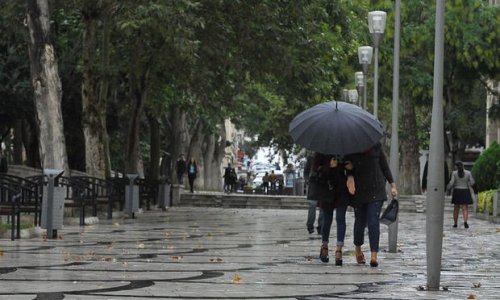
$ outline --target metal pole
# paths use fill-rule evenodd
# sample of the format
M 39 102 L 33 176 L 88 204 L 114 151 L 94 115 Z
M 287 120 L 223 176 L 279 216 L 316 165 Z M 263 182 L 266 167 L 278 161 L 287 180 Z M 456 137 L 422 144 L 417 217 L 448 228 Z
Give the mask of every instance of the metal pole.
M 374 52 L 374 93 L 373 97 L 374 101 L 374 108 L 373 106 L 374 114 L 375 118 L 378 118 L 378 47 L 375 47 Z
M 363 80 L 364 84 L 363 95 L 363 109 L 366 110 L 367 110 L 367 91 L 368 87 L 367 86 L 368 68 L 368 64 L 363 64 Z
M 432 113 L 430 145 L 429 149 L 428 178 L 428 182 L 426 220 L 426 243 L 427 265 L 427 288 L 430 290 L 439 290 L 442 253 L 443 225 L 444 199 L 444 159 L 443 110 L 442 106 L 443 102 L 443 71 L 444 49 L 444 13 L 445 9 L 444 0 L 436 0 L 435 48 L 433 102 Z
M 390 166 L 396 185 L 398 185 L 399 169 L 399 139 L 398 135 L 399 97 L 399 63 L 400 41 L 400 0 L 396 0 L 395 5 L 395 21 L 394 44 L 394 55 L 393 78 L 393 88 L 392 111 L 391 137 L 390 154 Z M 397 253 L 398 223 L 398 219 L 390 225 L 389 224 L 388 233 L 389 252 L 393 253 Z
M 391 155 L 389 163 L 391 167 L 392 176 L 394 177 L 394 181 L 398 184 L 399 170 L 399 134 L 398 130 L 399 126 L 398 124 L 399 112 L 399 52 L 401 20 L 401 0 L 396 0 L 395 6 L 394 27 L 394 63 L 393 72 L 394 74 L 392 82 L 392 115 L 391 138 Z M 389 252 L 393 253 L 397 253 L 398 233 L 398 219 L 395 220 L 397 221 L 389 225 Z
M 47 209 L 46 226 L 47 238 L 50 239 L 57 237 L 56 233 L 54 237 L 53 222 L 54 190 L 54 176 L 56 176 L 52 174 L 48 174 L 47 177 L 48 177 L 47 188 Z

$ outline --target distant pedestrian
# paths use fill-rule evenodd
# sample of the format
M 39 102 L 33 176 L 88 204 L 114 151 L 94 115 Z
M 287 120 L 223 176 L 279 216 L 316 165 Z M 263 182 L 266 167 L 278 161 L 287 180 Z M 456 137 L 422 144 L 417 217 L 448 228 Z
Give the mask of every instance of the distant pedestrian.
M 320 188 L 317 173 L 314 169 L 314 162 L 315 154 L 310 154 L 307 159 L 304 171 L 304 177 L 307 183 L 307 192 L 308 212 L 307 216 L 306 225 L 307 230 L 311 235 L 315 230 L 315 223 L 317 211 L 319 194 L 320 194 Z M 321 235 L 321 229 L 323 222 L 323 212 L 320 208 L 319 211 L 317 221 L 317 233 Z
M 473 200 L 471 194 L 471 189 L 475 184 L 474 180 L 470 171 L 464 169 L 463 163 L 460 160 L 455 163 L 456 170 L 452 172 L 451 180 L 447 187 L 447 192 L 453 189 L 452 195 L 452 199 L 451 201 L 454 206 L 453 217 L 454 223 L 453 228 L 457 228 L 457 224 L 460 207 L 462 211 L 464 222 L 464 227 L 469 229 L 468 220 L 468 205 L 473 204 Z
M 263 192 L 266 194 L 270 193 L 269 192 L 269 176 L 268 172 L 265 172 L 265 174 L 262 178 L 262 184 Z
M 193 158 L 192 157 L 187 165 L 188 177 L 190 188 L 191 193 L 194 193 L 194 182 L 197 176 L 198 170 L 198 168 L 196 160 Z
M 422 188 L 422 193 L 426 193 L 427 189 L 428 166 L 428 161 L 429 163 L 428 157 L 428 153 L 427 155 L 427 160 L 424 167 L 422 179 L 421 190 Z M 446 187 L 448 184 L 450 180 L 448 165 L 445 160 L 444 165 L 444 189 L 446 189 Z
M 228 163 L 223 176 L 224 180 L 224 192 L 229 193 L 233 191 L 235 187 L 237 180 L 237 175 L 235 169 L 230 165 L 232 164 Z
M 274 170 L 272 170 L 270 175 L 269 176 L 270 188 L 271 194 L 274 194 L 276 191 L 276 183 L 278 179 L 275 173 L 274 174 Z
M 184 175 L 186 172 L 186 168 L 187 168 L 185 159 L 183 154 L 181 154 L 176 162 L 176 171 L 178 184 L 184 184 L 183 177 L 184 179 Z

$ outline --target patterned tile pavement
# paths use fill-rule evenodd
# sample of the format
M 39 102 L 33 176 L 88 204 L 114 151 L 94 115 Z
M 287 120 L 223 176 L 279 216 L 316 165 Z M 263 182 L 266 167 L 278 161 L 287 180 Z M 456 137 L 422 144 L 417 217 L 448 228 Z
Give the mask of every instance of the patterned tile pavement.
M 241 209 L 174 207 L 165 212 L 155 210 L 137 214 L 135 219 L 101 220 L 99 224 L 82 227 L 71 225 L 60 230 L 58 239 L 48 240 L 41 237 L 12 241 L 0 238 L 0 299 L 250 299 L 500 299 L 500 226 L 470 217 L 470 229 L 452 228 L 451 214 L 445 214 L 441 282 L 441 291 L 426 291 L 425 214 L 401 212 L 397 253 L 387 253 L 387 226 L 381 225 L 381 251 L 379 255 L 379 267 L 357 266 L 353 254 L 352 236 L 353 214 L 348 212 L 348 229 L 344 251 L 344 265 L 340 267 L 331 263 L 322 263 L 318 258 L 321 241 L 317 234 L 308 234 L 305 225 L 307 212 L 303 210 Z M 369 255 L 367 242 L 364 247 L 365 255 Z M 336 240 L 332 229 L 331 240 Z

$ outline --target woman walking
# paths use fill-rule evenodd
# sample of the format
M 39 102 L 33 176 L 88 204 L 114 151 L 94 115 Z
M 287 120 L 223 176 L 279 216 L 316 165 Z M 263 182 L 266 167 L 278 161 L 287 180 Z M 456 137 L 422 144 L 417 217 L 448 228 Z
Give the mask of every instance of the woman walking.
M 453 216 L 454 222 L 453 228 L 457 228 L 457 224 L 459 212 L 460 208 L 462 208 L 462 212 L 464 223 L 464 228 L 469 228 L 468 222 L 468 205 L 473 204 L 473 200 L 471 194 L 470 189 L 475 183 L 470 171 L 464 169 L 463 163 L 461 161 L 457 161 L 455 164 L 457 170 L 453 171 L 450 182 L 447 187 L 447 193 L 453 188 L 452 199 L 451 201 L 454 206 Z
M 355 216 L 354 229 L 354 236 L 355 254 L 357 263 L 361 265 L 366 263 L 361 247 L 364 243 L 365 228 L 368 227 L 368 233 L 371 255 L 370 266 L 374 267 L 378 267 L 378 260 L 377 256 L 379 251 L 380 225 L 379 219 L 381 210 L 383 203 L 387 198 L 385 187 L 386 181 L 391 184 L 391 191 L 392 197 L 397 197 L 397 189 L 385 155 L 379 142 L 377 144 L 365 152 L 351 155 L 345 159 L 348 163 L 345 168 L 349 169 L 347 183 L 348 189 L 350 194 L 354 195 L 353 202 Z
M 193 158 L 191 158 L 187 166 L 188 176 L 188 177 L 190 188 L 191 193 L 194 193 L 194 182 L 196 178 L 198 170 L 197 163 L 195 159 Z
M 334 157 L 330 156 L 328 164 L 328 182 L 329 194 L 328 198 L 322 198 L 319 202 L 319 207 L 323 212 L 322 241 L 322 245 L 320 253 L 320 259 L 324 262 L 328 262 L 328 247 L 330 232 L 333 220 L 333 213 L 335 209 L 337 239 L 336 243 L 335 258 L 335 265 L 340 266 L 343 264 L 342 253 L 342 249 L 344 245 L 344 241 L 346 230 L 346 221 L 345 217 L 350 197 L 347 189 L 346 180 L 346 175 L 344 167 L 338 157 Z

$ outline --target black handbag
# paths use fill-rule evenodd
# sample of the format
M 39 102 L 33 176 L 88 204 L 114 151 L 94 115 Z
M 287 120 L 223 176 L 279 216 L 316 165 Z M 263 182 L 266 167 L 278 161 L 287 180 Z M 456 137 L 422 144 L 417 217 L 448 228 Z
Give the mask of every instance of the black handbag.
M 396 221 L 397 217 L 398 217 L 399 207 L 399 203 L 397 199 L 392 199 L 392 200 L 387 206 L 380 218 L 380 222 L 384 224 L 389 225 Z

